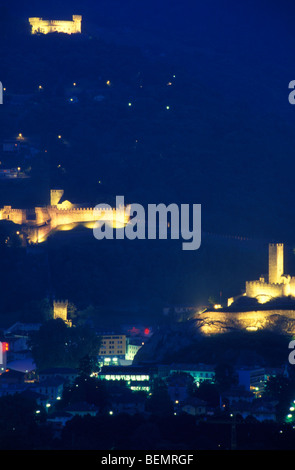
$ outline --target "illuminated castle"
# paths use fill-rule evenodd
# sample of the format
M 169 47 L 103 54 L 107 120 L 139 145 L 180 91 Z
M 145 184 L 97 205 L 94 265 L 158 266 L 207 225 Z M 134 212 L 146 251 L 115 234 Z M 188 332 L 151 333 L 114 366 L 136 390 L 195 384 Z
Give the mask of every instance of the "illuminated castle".
M 276 297 L 290 296 L 290 295 L 295 297 L 295 277 L 284 274 L 284 244 L 269 244 L 268 276 L 261 275 L 259 280 L 251 281 L 246 281 L 246 286 L 245 295 L 248 297 L 257 299 L 259 303 L 265 303 Z M 232 304 L 235 299 L 231 297 L 228 301 L 228 307 Z
M 37 207 L 30 209 L 15 209 L 10 206 L 4 206 L 0 211 L 0 220 L 8 220 L 21 226 L 21 230 L 24 240 L 30 244 L 37 244 L 45 241 L 52 231 L 57 230 L 71 230 L 81 224 L 88 228 L 93 229 L 97 222 L 107 223 L 114 228 L 120 228 L 124 227 L 128 224 L 130 217 L 130 206 L 114 208 L 109 207 L 89 208 L 81 207 L 66 200 L 60 203 L 64 190 L 51 190 L 50 197 L 50 205 L 43 207 Z
M 241 330 L 245 329 L 251 331 L 262 329 L 274 329 L 279 328 L 282 332 L 290 334 L 295 334 L 295 277 L 284 274 L 284 244 L 269 244 L 268 275 L 260 276 L 260 280 L 250 281 L 246 281 L 245 292 L 241 295 L 228 299 L 227 306 L 223 308 L 221 305 L 215 305 L 213 310 L 209 309 L 201 312 L 196 312 L 194 316 L 197 326 L 202 333 L 206 335 L 226 332 L 232 330 Z
M 29 22 L 31 26 L 31 34 L 46 34 L 56 32 L 70 34 L 81 33 L 81 29 L 82 17 L 81 15 L 72 15 L 72 21 L 47 20 L 42 20 L 44 19 L 37 17 L 33 17 L 29 18 Z
M 54 319 L 61 318 L 68 326 L 72 326 L 72 324 L 71 320 L 68 319 L 68 301 L 54 301 L 53 304 L 53 317 Z

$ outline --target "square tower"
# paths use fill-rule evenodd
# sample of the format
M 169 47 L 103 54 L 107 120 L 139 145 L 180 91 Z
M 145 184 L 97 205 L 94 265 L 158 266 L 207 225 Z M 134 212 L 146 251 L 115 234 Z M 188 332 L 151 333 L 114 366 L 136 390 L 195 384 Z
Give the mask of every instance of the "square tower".
M 53 319 L 61 318 L 68 326 L 72 326 L 72 324 L 71 320 L 68 320 L 68 301 L 55 301 L 54 299 L 53 304 Z
M 73 22 L 74 24 L 76 34 L 77 33 L 81 33 L 81 29 L 82 17 L 81 15 L 72 15 Z
M 52 206 L 56 206 L 58 205 L 60 201 L 63 196 L 64 192 L 64 190 L 50 190 L 50 205 Z
M 281 277 L 284 273 L 284 245 L 282 244 L 269 244 L 269 282 L 270 284 L 274 284 L 281 283 Z

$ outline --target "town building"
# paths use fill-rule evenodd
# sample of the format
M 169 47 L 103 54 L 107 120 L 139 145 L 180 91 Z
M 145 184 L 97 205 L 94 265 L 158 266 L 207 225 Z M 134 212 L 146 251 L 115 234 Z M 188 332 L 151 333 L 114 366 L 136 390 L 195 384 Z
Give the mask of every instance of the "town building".
M 255 396 L 259 397 L 264 390 L 267 380 L 267 376 L 266 372 L 264 368 L 257 367 L 251 368 L 253 367 L 243 367 L 245 368 L 240 368 L 236 370 L 239 385 L 243 386 L 246 390 L 252 392 Z
M 207 413 L 207 404 L 206 402 L 195 397 L 191 397 L 181 406 L 181 410 L 185 413 L 195 416 L 199 416 L 204 415 Z
M 215 379 L 215 366 L 207 364 L 199 363 L 201 364 L 174 364 L 170 365 L 169 370 L 169 374 L 178 373 L 185 373 L 191 375 L 196 385 L 199 386 L 203 382 L 208 382 L 213 383 Z
M 125 359 L 128 361 L 134 362 L 133 361 L 137 353 L 142 347 L 142 342 L 135 342 L 134 340 L 127 338 L 127 347 Z
M 4 372 L 5 372 L 7 365 L 7 355 L 9 348 L 9 344 L 6 342 L 0 342 L 0 374 Z
M 127 346 L 127 339 L 126 335 L 122 334 L 105 334 L 101 335 L 100 334 L 101 344 L 98 355 L 99 361 L 104 365 L 115 365 L 119 364 L 119 360 L 122 359 L 124 360 L 126 357 L 128 344 Z
M 33 390 L 38 393 L 47 397 L 51 402 L 55 402 L 57 400 L 61 399 L 64 387 L 64 381 L 62 378 L 58 377 L 54 377 L 38 382 L 33 385 L 32 384 L 31 390 Z
M 76 402 L 78 403 L 73 403 L 66 407 L 64 411 L 68 414 L 74 416 L 78 416 L 83 417 L 88 415 L 91 416 L 96 416 L 99 410 L 95 405 L 85 402 Z

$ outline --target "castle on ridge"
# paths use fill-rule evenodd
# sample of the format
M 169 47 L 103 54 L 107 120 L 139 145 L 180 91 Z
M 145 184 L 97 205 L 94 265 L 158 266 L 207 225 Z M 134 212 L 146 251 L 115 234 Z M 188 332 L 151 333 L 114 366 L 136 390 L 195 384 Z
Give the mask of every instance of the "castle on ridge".
M 68 34 L 72 34 L 81 33 L 81 29 L 82 17 L 81 15 L 72 15 L 72 21 L 48 20 L 44 20 L 39 17 L 33 17 L 29 18 L 29 22 L 31 26 L 31 34 L 46 34 L 55 32 Z

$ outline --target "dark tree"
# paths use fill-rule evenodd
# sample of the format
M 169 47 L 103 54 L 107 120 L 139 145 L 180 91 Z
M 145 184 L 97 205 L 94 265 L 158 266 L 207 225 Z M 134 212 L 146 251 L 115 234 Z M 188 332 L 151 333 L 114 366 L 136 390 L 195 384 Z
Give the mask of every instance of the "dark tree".
M 152 394 L 148 399 L 146 405 L 146 410 L 153 414 L 160 415 L 169 415 L 173 413 L 173 404 L 171 400 L 168 392 L 167 387 L 164 381 L 160 379 L 154 381 L 152 389 Z

